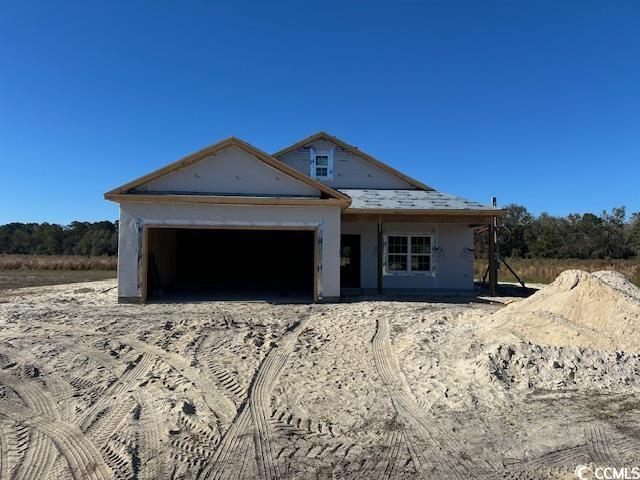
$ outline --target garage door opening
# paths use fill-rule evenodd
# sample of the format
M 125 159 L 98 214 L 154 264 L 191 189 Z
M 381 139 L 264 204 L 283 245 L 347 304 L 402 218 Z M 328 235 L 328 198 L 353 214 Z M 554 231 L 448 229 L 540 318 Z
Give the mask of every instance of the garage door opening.
M 147 298 L 186 299 L 287 299 L 314 300 L 315 244 L 315 230 L 299 230 L 171 228 L 148 228 L 146 247 L 146 294 Z

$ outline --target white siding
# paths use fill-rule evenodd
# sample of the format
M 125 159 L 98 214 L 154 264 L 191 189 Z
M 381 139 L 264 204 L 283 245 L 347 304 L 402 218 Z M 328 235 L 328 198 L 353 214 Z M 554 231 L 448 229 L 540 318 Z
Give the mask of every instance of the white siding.
M 141 297 L 140 261 L 141 233 L 143 224 L 195 225 L 274 226 L 317 226 L 321 228 L 322 246 L 320 257 L 321 269 L 320 288 L 322 297 L 337 297 L 340 293 L 339 263 L 340 207 L 245 206 L 231 205 L 163 204 L 137 203 L 121 203 L 119 233 L 118 276 L 119 297 Z
M 323 140 L 318 140 L 309 144 L 316 153 L 328 152 L 330 149 L 334 149 L 334 174 L 331 180 L 318 179 L 323 183 L 335 188 L 368 188 L 391 189 L 403 189 L 414 188 L 402 179 L 379 168 L 348 151 L 342 149 L 333 143 Z M 310 149 L 301 147 L 279 158 L 284 163 L 306 175 L 310 175 Z
M 140 187 L 137 191 L 179 192 L 201 193 L 287 195 L 310 196 L 320 196 L 320 191 L 274 168 L 247 152 L 235 146 L 232 146 L 190 166 L 150 182 Z
M 466 225 L 448 224 L 413 224 L 409 223 L 391 224 L 383 224 L 383 232 L 426 233 L 435 234 L 432 240 L 434 247 L 438 247 L 438 253 L 433 253 L 432 262 L 436 262 L 434 275 L 421 274 L 383 275 L 383 288 L 388 290 L 439 289 L 473 289 L 473 257 L 468 251 L 474 247 L 472 228 Z M 342 234 L 361 234 L 361 288 L 372 290 L 377 288 L 377 223 L 365 223 L 347 222 L 342 224 Z

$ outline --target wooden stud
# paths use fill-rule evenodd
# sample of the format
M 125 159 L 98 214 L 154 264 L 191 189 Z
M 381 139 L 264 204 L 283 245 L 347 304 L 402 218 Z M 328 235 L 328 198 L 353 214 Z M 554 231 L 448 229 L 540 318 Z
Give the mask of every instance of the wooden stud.
M 377 225 L 377 291 L 378 295 L 383 295 L 383 257 L 384 253 L 383 248 L 383 238 L 382 219 L 383 218 L 379 217 Z
M 141 275 L 140 282 L 141 280 L 141 297 L 142 303 L 146 303 L 148 298 L 148 263 L 149 241 L 149 232 L 147 227 L 143 225 L 142 234 L 142 249 L 141 256 L 142 266 L 140 275 Z
M 490 296 L 496 296 L 497 292 L 497 244 L 497 217 L 491 217 L 489 232 L 489 290 Z M 492 197 L 492 205 L 496 206 L 496 197 Z

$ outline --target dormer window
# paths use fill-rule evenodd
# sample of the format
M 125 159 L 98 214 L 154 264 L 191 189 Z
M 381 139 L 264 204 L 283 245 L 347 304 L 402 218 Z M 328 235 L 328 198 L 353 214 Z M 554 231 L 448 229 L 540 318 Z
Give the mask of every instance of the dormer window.
M 329 160 L 329 156 L 324 154 L 315 154 L 315 178 L 324 178 L 328 177 Z
M 313 178 L 320 179 L 333 179 L 333 150 L 326 152 L 317 152 L 311 149 L 311 169 L 310 174 Z

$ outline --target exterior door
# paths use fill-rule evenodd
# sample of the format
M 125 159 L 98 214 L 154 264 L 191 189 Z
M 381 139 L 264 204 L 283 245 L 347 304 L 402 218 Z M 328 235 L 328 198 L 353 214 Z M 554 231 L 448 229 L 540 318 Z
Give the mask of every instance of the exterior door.
M 341 258 L 340 279 L 342 288 L 361 288 L 360 277 L 361 262 L 360 241 L 360 235 L 352 234 L 343 234 L 341 237 L 341 243 L 340 254 Z

